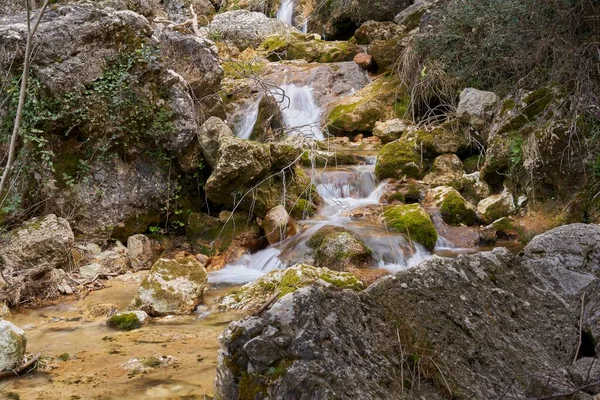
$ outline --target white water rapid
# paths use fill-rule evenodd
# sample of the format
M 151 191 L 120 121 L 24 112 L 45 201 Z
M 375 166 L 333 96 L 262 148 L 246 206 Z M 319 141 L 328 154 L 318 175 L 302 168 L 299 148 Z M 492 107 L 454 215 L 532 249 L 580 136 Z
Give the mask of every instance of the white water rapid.
M 241 121 L 236 129 L 236 136 L 243 139 L 249 139 L 254 127 L 258 117 L 259 107 L 260 100 L 253 103 L 252 104 L 245 113 Z
M 284 84 L 279 87 L 282 90 L 273 91 L 273 95 L 280 105 L 284 120 L 286 126 L 291 133 L 295 132 L 316 140 L 324 140 L 324 136 L 320 126 L 320 121 L 322 110 L 316 102 L 313 95 L 311 86 L 298 86 L 294 84 Z
M 282 0 L 281 5 L 276 15 L 277 19 L 292 25 L 293 21 L 294 1 L 292 0 Z

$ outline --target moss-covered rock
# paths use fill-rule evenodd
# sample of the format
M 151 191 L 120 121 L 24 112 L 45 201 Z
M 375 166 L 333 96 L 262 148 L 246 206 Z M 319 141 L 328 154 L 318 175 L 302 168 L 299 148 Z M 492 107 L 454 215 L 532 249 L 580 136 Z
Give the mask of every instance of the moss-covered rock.
M 403 120 L 396 118 L 391 120 L 377 122 L 373 130 L 373 136 L 379 137 L 384 144 L 391 142 L 400 138 L 403 134 L 407 132 L 412 125 L 410 121 Z
M 416 141 L 428 157 L 435 157 L 442 154 L 450 153 L 459 154 L 465 151 L 470 145 L 468 136 L 463 132 L 455 121 L 452 121 L 431 129 L 417 129 L 410 132 L 405 136 Z
M 319 281 L 323 281 L 340 289 L 347 289 L 358 291 L 363 288 L 363 284 L 352 273 L 333 271 L 327 268 L 318 268 L 303 264 L 299 264 L 284 270 L 274 271 L 262 277 L 256 281 L 245 285 L 241 288 L 232 291 L 219 300 L 218 308 L 222 311 L 233 310 L 255 311 L 259 308 L 272 296 L 278 292 L 278 297 L 282 297 L 301 288 L 315 283 Z
M 379 40 L 386 40 L 398 37 L 404 34 L 404 29 L 400 26 L 392 22 L 367 21 L 360 26 L 354 33 L 354 39 L 356 43 L 364 45 Z
M 0 371 L 8 371 L 16 369 L 23 364 L 27 341 L 24 331 L 8 321 L 0 320 Z
M 130 311 L 132 312 L 118 313 L 110 317 L 107 321 L 107 326 L 114 329 L 127 331 L 134 330 L 139 328 L 147 321 L 148 317 L 147 313 L 143 311 Z
M 309 62 L 327 63 L 334 62 L 352 61 L 355 55 L 363 51 L 359 47 L 352 43 L 344 41 L 327 41 L 316 39 L 311 35 L 294 34 L 285 36 L 274 35 L 268 38 L 257 49 L 271 61 L 278 61 L 282 59 L 289 60 L 305 60 Z
M 359 239 L 350 231 L 344 228 L 335 226 L 324 226 L 315 233 L 307 242 L 307 246 L 313 250 L 316 266 L 321 267 L 325 267 L 335 270 L 343 270 L 351 266 L 358 267 L 364 266 L 371 262 L 372 251 L 363 241 Z
M 361 132 L 370 132 L 374 129 L 376 122 L 390 119 L 396 116 L 397 112 L 396 104 L 403 101 L 405 93 L 396 77 L 389 76 L 384 76 L 375 80 L 351 96 L 347 97 L 332 104 L 329 109 L 326 119 L 326 124 L 329 131 L 334 134 L 351 134 Z
M 419 243 L 429 250 L 433 250 L 435 246 L 438 236 L 430 216 L 419 204 L 410 204 L 408 205 L 393 205 L 385 207 L 383 215 L 384 221 L 387 227 L 401 233 L 405 234 L 409 240 Z
M 432 204 L 439 209 L 443 219 L 447 224 L 457 226 L 463 224 L 468 226 L 473 225 L 477 222 L 477 215 L 474 207 L 466 201 L 456 189 L 448 186 L 440 186 L 433 189 L 429 190 L 426 196 L 426 202 Z
M 411 178 L 419 179 L 423 177 L 423 173 L 424 169 L 417 144 L 413 141 L 402 138 L 398 140 L 383 146 L 378 155 L 375 170 L 376 177 L 381 180 L 390 178 L 393 179 L 399 179 L 405 176 Z
M 265 95 L 260 99 L 257 118 L 249 138 L 251 140 L 262 142 L 275 141 L 281 138 L 283 134 L 284 122 L 279 105 L 273 96 L 269 95 Z
M 174 259 L 159 259 L 152 267 L 148 276 L 144 278 L 140 286 L 136 297 L 131 304 L 130 308 L 143 310 L 150 315 L 157 316 L 172 314 L 186 314 L 192 312 L 203 299 L 208 277 L 204 264 L 191 254 L 181 252 L 176 255 Z
M 190 213 L 185 229 L 188 237 L 202 236 L 212 231 L 216 228 L 221 227 L 220 221 L 216 218 L 203 213 Z
M 374 63 L 379 71 L 384 71 L 394 66 L 398 61 L 406 47 L 406 43 L 401 36 L 384 40 L 377 40 L 371 43 L 368 50 L 369 54 L 372 55 Z

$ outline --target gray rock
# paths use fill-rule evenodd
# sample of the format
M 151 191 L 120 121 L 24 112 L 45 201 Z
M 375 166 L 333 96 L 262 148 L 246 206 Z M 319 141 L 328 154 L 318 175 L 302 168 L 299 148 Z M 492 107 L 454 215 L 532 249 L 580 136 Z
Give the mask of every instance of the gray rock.
M 27 341 L 24 331 L 8 321 L 4 320 L 0 320 L 0 371 L 12 370 L 18 367 L 23 363 Z
M 568 298 L 574 296 L 578 298 L 582 290 L 592 282 L 600 277 L 600 226 L 593 224 L 573 224 L 559 227 L 535 237 L 523 250 L 523 257 L 527 258 L 527 263 L 538 276 L 550 284 L 550 288 L 562 297 Z
M 283 399 L 362 398 L 397 399 L 400 391 L 413 383 L 406 399 L 470 398 L 483 399 L 502 398 L 536 398 L 543 395 L 562 393 L 577 386 L 564 374 L 564 383 L 548 378 L 569 368 L 577 351 L 579 315 L 571 311 L 563 298 L 545 287 L 549 284 L 531 270 L 529 251 L 517 258 L 504 248 L 472 255 L 462 255 L 455 259 L 433 258 L 414 268 L 380 279 L 359 295 L 316 286 L 307 286 L 283 297 L 262 315 L 231 324 L 221 337 L 216 386 L 217 394 L 223 398 L 235 398 L 246 391 L 248 381 L 266 397 Z M 556 246 L 553 254 L 567 256 L 579 248 L 585 253 L 587 247 L 578 245 L 581 236 L 554 232 L 547 236 L 564 243 L 565 254 Z M 408 372 L 416 358 L 421 376 L 420 387 Z M 265 349 L 265 355 L 248 354 L 258 348 Z M 282 372 L 274 376 L 266 372 L 274 370 Z
M 510 215 L 516 210 L 514 203 L 514 198 L 511 192 L 505 190 L 501 193 L 490 196 L 480 201 L 477 206 L 477 212 L 482 222 L 489 224 L 500 218 Z
M 434 0 L 416 0 L 415 2 L 403 10 L 395 16 L 394 20 L 398 25 L 402 25 L 406 27 L 406 29 L 411 30 L 419 27 L 421 18 L 425 13 L 435 2 Z
M 398 119 L 395 119 L 382 122 L 376 122 L 375 126 L 372 132 L 374 136 L 379 137 L 384 144 L 391 142 L 398 139 L 406 132 L 407 132 L 412 124 L 406 121 Z
M 70 265 L 70 252 L 74 244 L 74 235 L 68 221 L 53 214 L 43 217 L 39 217 L 28 220 L 23 226 L 12 231 L 0 238 L 0 257 L 4 262 L 0 279 L 0 295 L 7 295 L 10 302 L 15 303 L 38 296 L 43 297 L 56 295 L 58 283 L 54 270 L 60 268 L 68 269 Z
M 86 280 L 89 280 L 97 278 L 101 271 L 102 267 L 103 266 L 97 263 L 92 263 L 94 264 L 89 264 L 81 267 L 79 270 L 80 277 Z
M 136 297 L 132 302 L 130 308 L 142 310 L 153 316 L 159 316 L 173 314 L 187 314 L 193 312 L 203 299 L 204 293 L 207 283 L 207 274 L 204 263 L 200 262 L 197 258 L 184 252 L 180 252 L 172 259 L 160 259 L 152 266 L 149 275 L 145 277 L 140 286 Z
M 483 91 L 472 88 L 466 88 L 461 93 L 459 103 L 457 109 L 457 117 L 463 122 L 470 125 L 477 130 L 483 130 L 492 120 L 500 99 L 495 93 L 491 92 Z
M 227 137 L 233 137 L 233 134 L 231 130 L 222 120 L 216 117 L 211 117 L 205 121 L 198 132 L 198 136 L 204 159 L 211 168 L 215 168 L 217 164 L 219 147 L 220 147 L 222 138 Z
M 268 212 L 263 221 L 263 227 L 266 237 L 270 244 L 274 244 L 291 237 L 295 235 L 298 231 L 296 224 L 290 216 L 283 205 L 279 205 Z
M 262 13 L 243 10 L 236 10 L 217 14 L 213 19 L 209 27 L 211 34 L 231 43 L 242 50 L 248 47 L 258 47 L 268 36 L 277 35 L 285 36 L 298 31 L 294 28 L 279 20 L 269 18 Z
M 150 269 L 153 264 L 160 256 L 160 245 L 144 235 L 140 234 L 135 234 L 137 235 L 130 236 L 127 241 L 127 246 L 128 254 L 132 268 L 136 271 Z
M 433 187 L 440 186 L 451 186 L 458 190 L 461 190 L 463 185 L 462 180 L 464 173 L 464 169 L 463 164 L 459 157 L 454 154 L 445 154 L 437 157 L 434 161 L 432 169 L 422 180 Z

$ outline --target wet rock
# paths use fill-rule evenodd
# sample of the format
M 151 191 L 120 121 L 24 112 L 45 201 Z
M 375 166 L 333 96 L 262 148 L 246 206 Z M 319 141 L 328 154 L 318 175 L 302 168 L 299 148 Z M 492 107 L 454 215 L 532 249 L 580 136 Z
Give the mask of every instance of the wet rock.
M 161 250 L 160 244 L 144 235 L 138 234 L 129 237 L 127 241 L 127 251 L 131 266 L 134 271 L 150 269 L 154 262 L 159 258 Z
M 404 33 L 404 29 L 400 26 L 392 22 L 387 21 L 383 22 L 373 21 L 367 21 L 358 28 L 354 34 L 354 38 L 358 44 L 369 44 L 374 41 L 379 40 L 386 40 L 398 37 Z
M 419 204 L 409 204 L 407 205 L 392 205 L 384 208 L 383 219 L 385 224 L 388 228 L 405 235 L 408 240 L 416 242 L 422 245 L 427 249 L 432 250 L 435 246 L 438 236 L 430 216 Z
M 539 277 L 550 283 L 550 289 L 563 297 L 578 296 L 581 291 L 594 280 L 600 278 L 600 226 L 595 224 L 571 224 L 559 227 L 537 236 L 526 246 L 522 253 L 528 264 Z
M 262 13 L 243 10 L 236 10 L 218 14 L 214 17 L 209 26 L 209 30 L 214 34 L 219 36 L 221 40 L 226 40 L 242 50 L 250 46 L 257 47 L 268 37 L 274 35 L 278 35 L 285 36 L 298 31 L 292 27 L 279 20 L 269 18 Z
M 232 137 L 234 136 L 230 128 L 220 119 L 216 117 L 211 117 L 203 123 L 198 132 L 198 136 L 204 159 L 211 168 L 215 168 L 217 164 L 219 147 L 220 147 L 222 139 L 226 137 Z
M 375 80 L 351 96 L 342 99 L 330 105 L 326 118 L 326 124 L 330 132 L 335 134 L 342 135 L 354 134 L 362 132 L 369 132 L 374 129 L 376 122 L 386 120 L 394 117 L 396 112 L 394 107 L 398 98 L 402 96 L 398 83 L 395 78 L 382 77 Z
M 213 42 L 196 36 L 183 34 L 176 31 L 165 29 L 160 33 L 159 38 L 162 54 L 169 59 L 169 67 L 184 78 L 197 98 L 201 98 L 219 90 L 221 80 L 223 76 L 224 72 L 221 66 L 219 65 L 217 49 Z
M 284 240 L 293 236 L 297 233 L 298 229 L 295 223 L 288 213 L 283 205 L 279 205 L 268 212 L 263 221 L 263 227 L 266 237 L 270 244 L 274 244 Z
M 148 276 L 142 281 L 136 297 L 131 304 L 131 308 L 142 310 L 153 316 L 176 314 L 186 314 L 192 312 L 202 300 L 207 281 L 207 273 L 204 265 L 196 257 L 184 252 L 176 254 L 175 259 L 159 259 L 152 267 Z
M 136 310 L 136 311 L 125 312 L 123 313 L 118 313 L 112 316 L 108 319 L 106 323 L 108 327 L 124 331 L 128 331 L 140 328 L 143 324 L 148 322 L 149 318 L 148 314 L 143 311 Z
M 20 227 L 0 237 L 0 257 L 4 262 L 0 283 L 0 287 L 11 303 L 19 303 L 23 300 L 30 300 L 37 296 L 44 297 L 51 297 L 57 294 L 57 287 L 60 282 L 55 279 L 57 277 L 53 270 L 60 268 L 68 269 L 70 265 L 70 256 L 74 243 L 74 236 L 68 221 L 53 214 L 47 216 L 34 218 L 26 222 Z
M 474 207 L 465 200 L 456 189 L 448 186 L 440 186 L 428 191 L 426 195 L 425 202 L 433 205 L 439 209 L 443 219 L 447 224 L 454 225 L 459 225 L 463 224 L 468 226 L 473 225 L 477 222 L 477 215 Z
M 373 135 L 380 138 L 382 143 L 386 144 L 387 143 L 392 142 L 400 138 L 403 134 L 407 132 L 411 124 L 407 121 L 399 119 L 394 119 L 386 121 L 377 121 L 373 130 Z
M 433 187 L 440 186 L 450 186 L 456 189 L 461 190 L 463 186 L 463 177 L 464 173 L 463 164 L 459 157 L 454 154 L 447 154 L 439 156 L 435 160 L 432 169 L 422 180 Z
M 363 285 L 352 273 L 333 271 L 327 268 L 316 268 L 302 263 L 286 269 L 274 271 L 244 286 L 229 293 L 219 300 L 218 307 L 220 311 L 239 310 L 251 312 L 255 311 L 277 292 L 280 298 L 301 288 L 315 283 L 322 286 L 358 291 L 362 289 Z
M 316 267 L 325 267 L 333 270 L 342 271 L 352 266 L 357 267 L 367 266 L 372 260 L 372 251 L 363 241 L 359 239 L 350 231 L 342 227 L 330 226 L 325 226 L 312 235 L 307 242 L 307 246 L 313 250 L 315 263 Z
M 314 39 L 311 35 L 296 34 L 290 35 L 273 35 L 262 42 L 258 50 L 266 55 L 268 59 L 272 61 L 287 60 L 304 60 L 307 62 L 314 62 L 323 63 L 352 61 L 355 56 L 363 51 L 356 45 L 345 41 L 326 41 L 318 39 Z
M 489 224 L 500 218 L 505 217 L 514 213 L 515 209 L 513 194 L 506 190 L 502 192 L 502 193 L 490 196 L 480 201 L 477 206 L 477 212 L 482 222 Z
M 500 99 L 495 93 L 483 91 L 472 88 L 468 88 L 461 91 L 459 102 L 457 109 L 457 115 L 461 122 L 468 124 L 477 130 L 482 130 L 491 123 L 495 112 L 499 105 Z
M 405 176 L 409 178 L 413 178 L 420 179 L 423 175 L 423 165 L 417 144 L 413 141 L 402 138 L 382 147 L 377 157 L 377 161 L 375 169 L 375 174 L 379 180 L 388 179 L 399 179 Z
M 25 332 L 10 322 L 5 320 L 0 320 L 0 371 L 9 371 L 18 368 L 23 362 L 26 349 L 27 340 L 25 336 Z

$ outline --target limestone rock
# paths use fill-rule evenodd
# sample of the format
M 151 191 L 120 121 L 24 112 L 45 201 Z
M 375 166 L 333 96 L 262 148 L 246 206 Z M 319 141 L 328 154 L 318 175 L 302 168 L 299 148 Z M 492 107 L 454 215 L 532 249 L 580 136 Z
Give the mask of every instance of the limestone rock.
M 375 170 L 375 175 L 381 180 L 390 178 L 393 179 L 399 179 L 404 176 L 417 179 L 423 177 L 423 166 L 417 144 L 413 141 L 403 138 L 387 144 L 382 147 L 378 155 Z
M 438 157 L 434 160 L 433 169 L 422 180 L 433 187 L 440 186 L 450 186 L 459 190 L 463 188 L 462 180 L 464 172 L 462 161 L 454 154 L 446 154 Z
M 502 193 L 490 196 L 480 201 L 477 206 L 477 212 L 482 222 L 489 224 L 500 218 L 505 217 L 512 214 L 517 209 L 515 208 L 513 194 L 506 190 L 502 192 Z
M 233 134 L 230 128 L 220 119 L 216 117 L 211 117 L 203 123 L 198 132 L 198 136 L 204 159 L 211 168 L 216 168 L 218 157 L 218 153 L 221 142 L 224 137 L 233 137 Z
M 470 174 L 464 174 L 462 178 L 462 187 L 461 194 L 468 200 L 476 204 L 483 199 L 488 197 L 492 194 L 492 190 L 490 185 L 480 179 L 480 172 L 475 172 Z
M 143 234 L 135 234 L 137 235 L 130 236 L 127 241 L 127 250 L 131 265 L 134 271 L 150 269 L 153 264 L 160 257 L 160 245 Z
M 310 35 L 294 34 L 269 36 L 257 49 L 266 56 L 270 61 L 289 60 L 304 60 L 308 62 L 328 63 L 350 61 L 358 54 L 363 51 L 356 45 L 345 41 L 326 41 L 314 38 Z
M 360 53 L 356 55 L 355 55 L 353 59 L 353 61 L 365 70 L 370 68 L 372 64 L 372 56 L 366 53 Z
M 407 7 L 394 17 L 394 21 L 396 24 L 404 26 L 406 30 L 412 30 L 420 26 L 420 21 L 422 17 L 435 1 L 433 0 L 416 0 L 414 3 Z
M 195 257 L 182 251 L 172 259 L 159 259 L 152 267 L 148 276 L 142 281 L 136 297 L 131 304 L 131 308 L 142 310 L 153 316 L 157 316 L 173 314 L 187 314 L 193 311 L 202 301 L 207 282 L 207 273 L 204 265 Z
M 239 310 L 252 312 L 257 310 L 273 295 L 278 292 L 280 298 L 301 288 L 315 283 L 324 286 L 357 291 L 361 290 L 363 285 L 352 273 L 332 271 L 327 268 L 318 268 L 303 264 L 298 264 L 284 270 L 276 270 L 256 280 L 230 292 L 219 300 L 218 308 L 220 311 Z
M 459 102 L 457 109 L 457 117 L 463 122 L 470 125 L 477 130 L 482 130 L 491 122 L 497 107 L 500 101 L 500 99 L 495 93 L 483 91 L 472 88 L 466 88 L 461 92 Z
M 143 311 L 137 310 L 114 314 L 106 322 L 109 327 L 120 330 L 128 331 L 140 328 L 143 325 L 149 321 L 149 317 L 147 313 Z
M 293 236 L 297 233 L 298 229 L 295 223 L 288 213 L 283 205 L 279 205 L 268 212 L 263 221 L 263 227 L 266 237 L 270 244 L 274 244 L 284 240 Z
M 379 137 L 384 144 L 391 142 L 400 138 L 404 133 L 408 131 L 411 125 L 410 122 L 404 120 L 398 119 L 391 119 L 393 120 L 381 121 L 376 122 L 375 126 L 372 132 L 374 136 Z
M 376 40 L 371 43 L 368 48 L 368 52 L 373 56 L 373 60 L 379 72 L 387 70 L 396 65 L 404 52 L 409 42 L 401 36 L 384 40 Z
M 268 36 L 277 35 L 285 36 L 297 31 L 296 29 L 279 20 L 269 18 L 262 13 L 243 10 L 236 10 L 217 14 L 210 23 L 209 29 L 213 34 L 219 36 L 221 40 L 229 41 L 234 45 L 242 50 L 248 47 L 258 47 Z
M 27 340 L 25 336 L 25 332 L 10 322 L 5 320 L 0 320 L 0 371 L 8 371 L 18 368 L 23 362 L 26 348 Z

